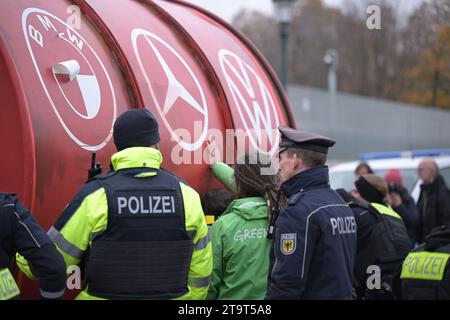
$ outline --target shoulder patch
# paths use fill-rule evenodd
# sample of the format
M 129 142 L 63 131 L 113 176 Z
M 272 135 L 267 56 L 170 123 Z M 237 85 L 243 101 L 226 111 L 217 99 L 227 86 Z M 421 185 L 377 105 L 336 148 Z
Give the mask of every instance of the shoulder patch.
M 285 255 L 289 255 L 293 254 L 296 250 L 297 238 L 297 234 L 295 233 L 288 233 L 284 234 L 280 234 L 280 249 L 281 253 Z

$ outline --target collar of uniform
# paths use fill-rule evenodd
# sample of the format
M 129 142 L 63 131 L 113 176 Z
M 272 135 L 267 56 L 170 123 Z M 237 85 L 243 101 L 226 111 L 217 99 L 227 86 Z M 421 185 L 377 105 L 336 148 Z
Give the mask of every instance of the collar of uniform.
M 283 192 L 288 198 L 297 192 L 319 187 L 329 187 L 329 183 L 328 166 L 318 166 L 299 173 L 286 181 L 280 186 Z
M 114 170 L 118 170 L 132 168 L 141 168 L 146 167 L 155 169 L 159 169 L 163 161 L 163 157 L 160 151 L 156 149 L 148 147 L 133 147 L 125 149 L 114 154 L 111 158 L 111 162 L 114 168 Z

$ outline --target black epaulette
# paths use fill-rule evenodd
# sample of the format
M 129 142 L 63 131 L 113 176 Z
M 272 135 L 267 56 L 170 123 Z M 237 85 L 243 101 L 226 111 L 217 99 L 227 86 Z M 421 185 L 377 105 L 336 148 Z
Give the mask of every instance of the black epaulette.
M 113 176 L 118 172 L 116 171 L 111 171 L 101 174 L 99 174 L 90 179 L 85 183 L 88 183 L 97 180 L 103 180 Z
M 13 202 L 9 202 L 5 200 L 7 196 L 14 198 L 12 199 L 16 199 L 17 198 L 17 194 L 14 193 L 0 192 L 0 207 L 4 207 L 2 206 L 12 203 L 14 203 L 14 200 Z
M 298 201 L 305 193 L 301 191 L 299 191 L 290 197 L 287 203 L 287 206 L 294 206 Z
M 163 171 L 168 174 L 172 176 L 178 180 L 180 182 L 181 182 L 187 186 L 191 187 L 190 186 L 189 183 L 183 179 L 179 177 L 171 172 L 165 169 L 161 168 L 159 170 Z

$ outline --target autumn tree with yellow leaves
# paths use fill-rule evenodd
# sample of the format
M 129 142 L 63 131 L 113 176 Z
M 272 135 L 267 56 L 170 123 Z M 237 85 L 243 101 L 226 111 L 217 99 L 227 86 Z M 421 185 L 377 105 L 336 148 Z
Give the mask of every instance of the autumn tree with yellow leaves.
M 435 31 L 435 42 L 433 46 L 424 50 L 419 59 L 417 65 L 408 72 L 406 79 L 408 87 L 403 97 L 403 100 L 410 103 L 434 106 L 441 108 L 445 108 L 450 109 L 450 27 L 442 26 L 438 26 Z
M 435 107 L 450 109 L 450 0 L 426 0 L 409 15 L 405 15 L 398 0 L 346 0 L 343 8 L 330 8 L 321 0 L 298 0 L 291 29 L 289 48 L 289 83 L 327 89 L 327 68 L 323 63 L 323 57 L 328 48 L 335 48 L 339 51 L 338 91 Z M 280 59 L 276 21 L 273 18 L 257 12 L 242 12 L 234 19 L 233 24 L 252 40 L 277 70 Z M 366 25 L 367 16 L 366 9 L 369 4 L 377 4 L 381 9 L 381 30 L 369 30 Z

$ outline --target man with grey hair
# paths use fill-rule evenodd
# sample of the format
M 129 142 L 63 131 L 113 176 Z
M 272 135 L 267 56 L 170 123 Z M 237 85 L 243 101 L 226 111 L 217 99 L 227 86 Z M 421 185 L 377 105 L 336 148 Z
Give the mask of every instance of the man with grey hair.
M 418 203 L 419 216 L 421 221 L 419 236 L 419 242 L 424 242 L 425 238 L 431 231 L 435 227 L 443 225 L 447 222 L 450 222 L 450 192 L 443 178 L 439 173 L 439 168 L 435 161 L 431 158 L 425 158 L 419 163 L 418 170 L 418 175 L 422 180 L 421 191 Z

